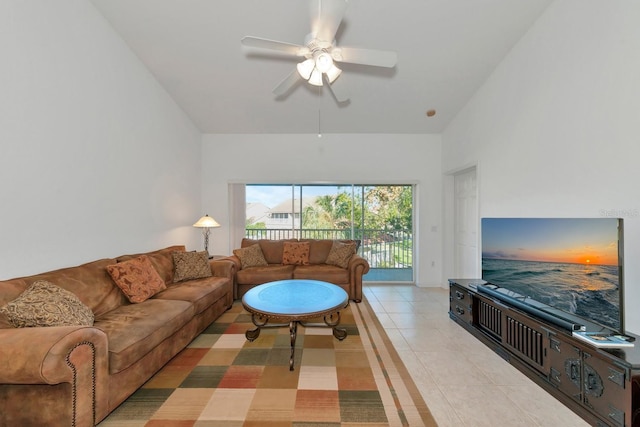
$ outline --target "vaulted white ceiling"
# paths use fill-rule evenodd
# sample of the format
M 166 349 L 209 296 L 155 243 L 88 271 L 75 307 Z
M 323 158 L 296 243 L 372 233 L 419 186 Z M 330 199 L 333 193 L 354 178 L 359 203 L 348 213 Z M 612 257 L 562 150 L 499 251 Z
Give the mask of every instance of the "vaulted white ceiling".
M 338 45 L 397 51 L 399 64 L 392 70 L 342 64 L 343 76 L 351 94 L 350 101 L 344 105 L 336 103 L 328 89 L 301 84 L 282 98 L 276 98 L 271 91 L 300 62 L 294 58 L 242 47 L 240 41 L 243 36 L 250 35 L 298 44 L 302 44 L 310 29 L 308 0 L 90 0 L 98 9 L 177 103 L 190 117 L 203 133 L 325 133 L 440 133 L 553 0 L 348 0 L 348 8 L 336 38 Z M 435 116 L 427 117 L 425 113 L 431 109 L 437 110 Z

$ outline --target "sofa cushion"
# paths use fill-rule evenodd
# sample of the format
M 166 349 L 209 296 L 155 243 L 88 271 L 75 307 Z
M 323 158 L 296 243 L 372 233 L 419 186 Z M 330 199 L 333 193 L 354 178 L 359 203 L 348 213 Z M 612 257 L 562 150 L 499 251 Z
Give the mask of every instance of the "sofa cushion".
M 212 272 L 208 260 L 208 252 L 204 251 L 198 252 L 191 252 L 177 251 L 172 254 L 174 265 L 174 273 L 173 282 L 179 282 L 185 280 L 204 278 L 212 276 Z
M 241 263 L 242 269 L 259 266 L 266 266 L 268 263 L 263 255 L 262 250 L 259 244 L 255 244 L 248 247 L 233 250 L 234 255 L 235 255 L 239 258 Z
M 293 270 L 298 266 L 290 265 L 286 265 L 274 264 L 274 265 L 255 267 L 239 270 L 236 273 L 236 280 L 238 284 L 255 285 L 273 281 L 291 279 L 293 278 Z
M 109 369 L 111 374 L 120 372 L 139 360 L 162 342 L 184 326 L 194 315 L 194 308 L 191 303 L 184 301 L 155 299 L 155 298 L 140 303 L 122 306 L 96 319 L 94 326 L 105 332 L 108 337 L 109 361 Z
M 23 290 L 32 283 L 39 280 L 46 280 L 76 295 L 85 305 L 89 307 L 96 316 L 114 309 L 123 304 L 127 303 L 125 296 L 115 284 L 105 268 L 109 265 L 115 263 L 116 259 L 101 259 L 80 265 L 37 274 L 22 279 L 26 284 Z M 1 302 L 5 297 L 4 292 L 0 297 Z M 3 284 L 3 289 L 7 289 Z
M 142 256 L 107 266 L 107 270 L 116 284 L 127 297 L 131 303 L 139 303 L 146 300 L 160 291 L 165 289 L 166 285 L 151 263 L 149 259 L 146 255 Z
M 309 265 L 309 256 L 310 246 L 309 242 L 284 242 L 283 246 L 283 250 L 282 265 Z
M 187 301 L 194 304 L 195 313 L 198 314 L 210 307 L 214 302 L 223 297 L 227 292 L 231 292 L 231 282 L 229 278 L 215 277 L 206 277 L 208 278 L 195 279 L 180 283 L 167 286 L 167 289 L 155 295 L 153 299 L 162 299 Z
M 293 273 L 293 279 L 298 279 L 317 280 L 324 281 L 335 284 L 346 284 L 350 283 L 349 270 L 336 266 L 324 264 L 317 265 L 297 266 L 296 267 Z
M 259 244 L 262 250 L 262 252 L 268 264 L 281 264 L 284 250 L 284 242 L 297 242 L 297 239 L 289 239 L 277 240 L 261 239 L 257 240 L 244 238 L 241 243 L 241 248 L 247 247 L 255 244 Z
M 333 265 L 347 269 L 350 258 L 356 253 L 356 243 L 354 242 L 345 243 L 338 241 L 334 241 L 331 249 L 328 255 L 325 263 L 329 265 Z
M 310 246 L 310 257 L 309 264 L 324 264 L 332 246 L 333 240 L 327 239 L 301 239 L 300 242 L 309 242 Z
M 185 251 L 185 245 L 175 245 L 150 252 L 131 255 L 124 255 L 117 258 L 117 262 L 120 262 L 136 258 L 142 255 L 146 255 L 147 256 L 158 273 L 166 285 L 174 282 L 173 276 L 174 272 L 174 266 L 172 254 L 177 251 Z
M 75 326 L 92 326 L 94 322 L 94 315 L 90 308 L 83 304 L 76 295 L 59 287 L 52 283 L 43 280 L 35 282 L 14 300 L 0 308 L 0 312 L 6 315 L 13 326 L 18 327 Z
M 356 243 L 356 253 L 359 245 L 359 240 L 339 239 L 341 240 L 327 239 L 300 239 L 300 242 L 310 242 L 310 264 L 325 264 L 334 242 L 335 241 L 346 243 Z

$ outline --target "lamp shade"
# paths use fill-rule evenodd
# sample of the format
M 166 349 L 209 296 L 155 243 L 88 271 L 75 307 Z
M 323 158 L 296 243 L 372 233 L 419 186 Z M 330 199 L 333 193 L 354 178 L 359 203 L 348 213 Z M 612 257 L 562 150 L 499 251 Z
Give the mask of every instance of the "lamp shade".
M 193 225 L 194 227 L 203 228 L 213 228 L 220 227 L 220 225 L 216 220 L 211 217 L 207 215 L 206 215 L 202 217 L 194 224 Z

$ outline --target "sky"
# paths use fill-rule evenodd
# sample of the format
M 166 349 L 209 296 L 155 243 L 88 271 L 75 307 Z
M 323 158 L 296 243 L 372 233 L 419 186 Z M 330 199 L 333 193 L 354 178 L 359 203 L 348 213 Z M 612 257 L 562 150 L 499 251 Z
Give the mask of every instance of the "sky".
M 556 218 L 552 219 L 540 218 L 483 218 L 481 230 L 482 236 L 482 258 L 494 258 L 518 260 L 605 265 L 616 265 L 618 261 L 618 218 Z

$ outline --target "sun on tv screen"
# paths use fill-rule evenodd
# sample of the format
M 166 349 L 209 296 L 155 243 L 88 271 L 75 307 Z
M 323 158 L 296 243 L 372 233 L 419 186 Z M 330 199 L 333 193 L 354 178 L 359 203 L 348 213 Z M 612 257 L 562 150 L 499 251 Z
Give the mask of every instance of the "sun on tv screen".
M 619 333 L 624 333 L 622 305 L 623 295 L 622 219 L 616 218 L 483 218 L 481 226 L 482 240 L 482 276 L 483 280 L 554 308 L 590 321 Z

